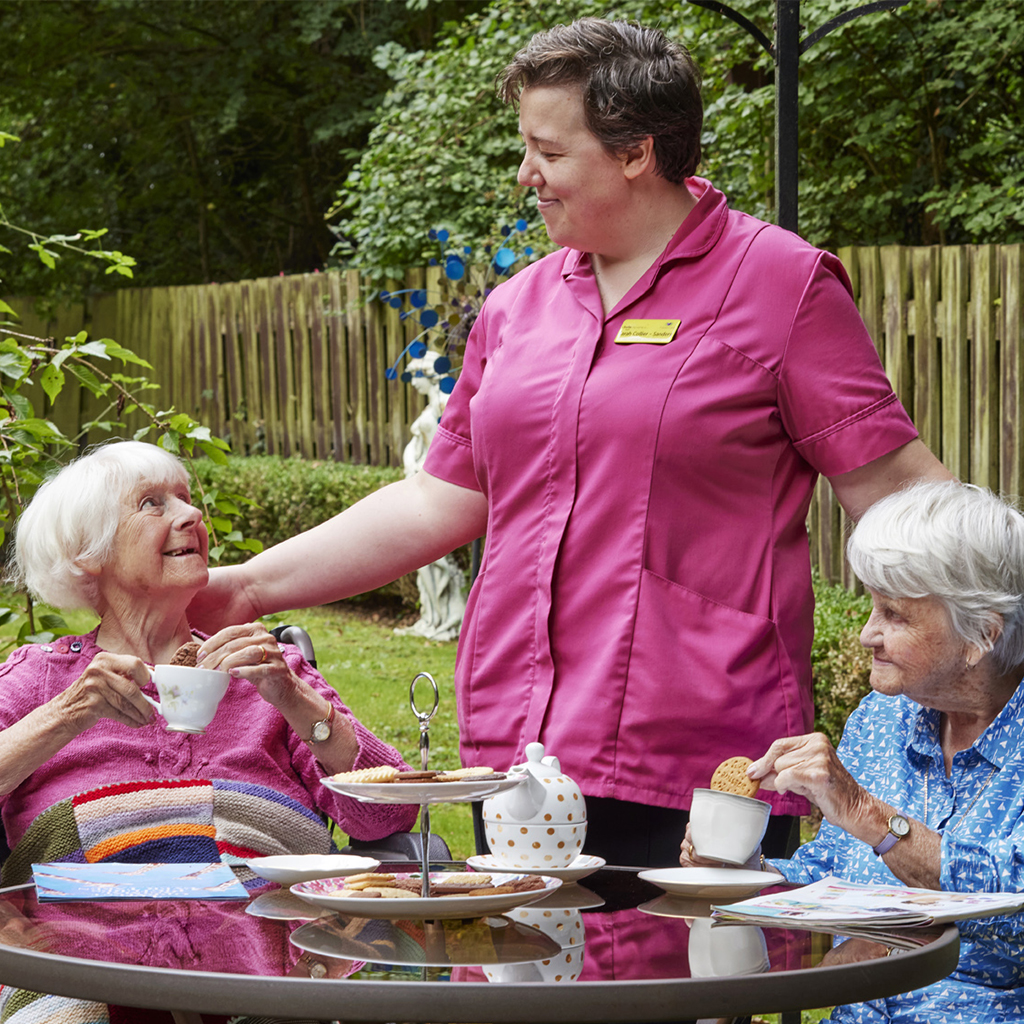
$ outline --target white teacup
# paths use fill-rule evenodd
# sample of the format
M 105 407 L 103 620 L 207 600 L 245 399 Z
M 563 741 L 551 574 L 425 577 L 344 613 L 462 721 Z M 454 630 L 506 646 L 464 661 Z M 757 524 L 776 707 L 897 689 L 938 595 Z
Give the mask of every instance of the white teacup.
M 692 921 L 689 935 L 688 956 L 691 977 L 720 977 L 765 972 L 769 967 L 769 961 L 764 933 L 760 927 L 741 925 L 714 925 L 710 919 L 699 918 Z
M 689 820 L 694 851 L 700 857 L 737 866 L 744 866 L 757 849 L 767 829 L 771 808 L 767 802 L 722 791 L 698 788 L 693 791 Z
M 151 675 L 160 696 L 159 702 L 143 693 L 143 697 L 164 717 L 168 730 L 202 734 L 213 719 L 220 702 L 228 688 L 231 676 L 227 672 L 181 665 L 160 664 L 153 668 Z

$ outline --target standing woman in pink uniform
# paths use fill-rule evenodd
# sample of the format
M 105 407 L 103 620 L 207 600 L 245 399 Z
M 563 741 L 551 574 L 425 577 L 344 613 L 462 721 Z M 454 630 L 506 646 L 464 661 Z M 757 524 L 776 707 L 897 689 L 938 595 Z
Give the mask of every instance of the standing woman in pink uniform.
M 460 642 L 456 686 L 463 762 L 505 768 L 522 759 L 525 744 L 539 738 L 582 788 L 588 802 L 588 852 L 621 864 L 675 864 L 690 796 L 726 755 L 758 756 L 778 736 L 804 734 L 813 722 L 810 658 L 813 601 L 805 520 L 815 479 L 823 473 L 852 517 L 907 481 L 950 476 L 922 442 L 892 391 L 857 311 L 840 261 L 790 233 L 729 209 L 725 196 L 696 174 L 702 119 L 699 71 L 687 52 L 657 31 L 622 22 L 585 19 L 540 33 L 507 66 L 499 91 L 517 112 L 525 151 L 518 180 L 534 190 L 549 234 L 561 248 L 500 285 L 487 300 L 470 337 L 463 367 L 422 472 L 372 495 L 329 521 L 232 569 L 216 569 L 196 611 L 210 628 L 277 610 L 325 602 L 372 589 L 486 534 L 484 561 L 471 592 Z M 781 793 L 765 848 L 782 853 L 805 801 Z

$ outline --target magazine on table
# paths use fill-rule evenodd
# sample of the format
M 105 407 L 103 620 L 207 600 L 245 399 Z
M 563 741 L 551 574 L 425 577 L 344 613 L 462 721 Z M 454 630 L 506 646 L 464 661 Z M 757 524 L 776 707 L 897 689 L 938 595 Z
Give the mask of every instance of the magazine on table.
M 189 899 L 240 900 L 248 899 L 248 893 L 227 864 L 219 862 L 181 863 L 121 863 L 109 862 L 93 863 L 50 862 L 31 865 L 38 899 L 44 901 L 150 899 Z
M 820 926 L 834 930 L 841 928 L 861 934 L 881 928 L 900 928 L 944 923 L 958 920 L 1014 913 L 1024 909 L 1024 893 L 988 892 L 950 892 L 920 888 L 854 883 L 829 876 L 809 885 L 713 908 L 712 916 L 715 920 L 798 927 Z

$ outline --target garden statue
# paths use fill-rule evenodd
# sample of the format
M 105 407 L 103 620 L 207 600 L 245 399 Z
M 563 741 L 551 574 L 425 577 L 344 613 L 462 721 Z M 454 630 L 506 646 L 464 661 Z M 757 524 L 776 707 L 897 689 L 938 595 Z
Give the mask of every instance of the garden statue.
M 452 640 L 458 637 L 466 606 L 464 591 L 465 581 L 464 574 L 451 556 L 445 556 L 418 570 L 417 579 L 420 602 L 420 619 L 410 627 L 396 628 L 395 633 L 401 635 L 417 635 L 432 640 Z M 439 386 L 434 364 L 440 354 L 428 349 L 422 357 L 411 360 L 406 367 L 412 387 L 427 398 L 427 406 L 411 425 L 411 438 L 402 453 L 405 476 L 412 476 L 421 469 L 449 395 Z

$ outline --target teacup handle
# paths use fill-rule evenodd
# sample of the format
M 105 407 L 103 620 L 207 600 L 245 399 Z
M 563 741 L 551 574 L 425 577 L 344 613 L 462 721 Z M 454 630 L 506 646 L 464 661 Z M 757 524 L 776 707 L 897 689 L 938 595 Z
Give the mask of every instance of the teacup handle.
M 155 709 L 159 712 L 161 712 L 161 707 L 160 702 L 144 693 L 145 692 L 141 692 L 141 696 Z M 155 682 L 153 673 L 150 671 L 150 681 Z

